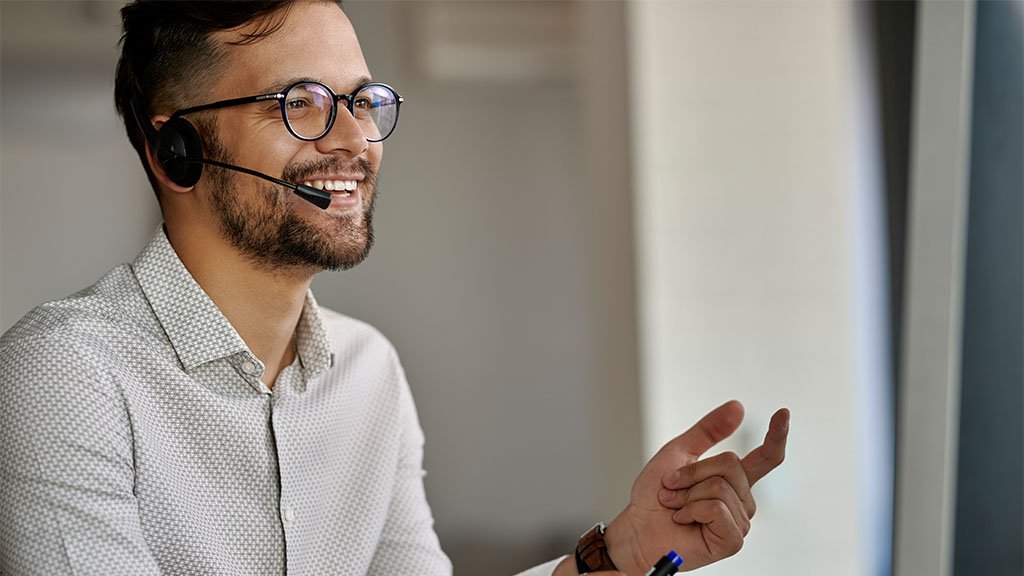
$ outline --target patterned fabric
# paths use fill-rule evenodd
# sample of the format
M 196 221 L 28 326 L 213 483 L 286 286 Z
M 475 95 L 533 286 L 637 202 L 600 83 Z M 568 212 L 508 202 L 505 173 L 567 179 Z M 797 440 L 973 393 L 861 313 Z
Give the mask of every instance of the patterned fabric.
M 89 289 L 33 310 L 0 339 L 0 568 L 3 575 L 101 574 L 105 575 L 186 574 L 190 575 L 321 574 L 340 575 L 451 574 L 451 565 L 440 548 L 423 490 L 422 451 L 423 437 L 405 377 L 392 345 L 371 326 L 319 307 L 308 294 L 297 332 L 298 359 L 281 372 L 272 391 L 259 380 L 265 368 L 183 266 L 161 228 L 134 263 L 117 267 Z

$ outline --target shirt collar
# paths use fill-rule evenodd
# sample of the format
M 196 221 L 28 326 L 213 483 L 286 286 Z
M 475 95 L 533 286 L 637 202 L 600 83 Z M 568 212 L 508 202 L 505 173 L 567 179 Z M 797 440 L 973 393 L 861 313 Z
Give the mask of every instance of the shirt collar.
M 303 311 L 296 332 L 296 346 L 299 359 L 306 379 L 308 380 L 315 377 L 322 372 L 333 366 L 334 357 L 331 351 L 332 347 L 327 331 L 324 327 L 318 305 L 311 291 L 307 291 Z
M 231 324 L 188 271 L 171 245 L 162 224 L 132 265 L 133 272 L 185 370 L 189 370 L 206 363 L 249 349 Z M 296 347 L 303 372 L 307 379 L 314 377 L 333 365 L 332 347 L 316 301 L 311 291 L 307 291 L 302 313 L 296 332 Z
M 188 371 L 207 362 L 247 350 L 247 346 L 224 315 L 187 270 L 168 240 L 162 224 L 131 266 L 140 286 L 185 370 Z

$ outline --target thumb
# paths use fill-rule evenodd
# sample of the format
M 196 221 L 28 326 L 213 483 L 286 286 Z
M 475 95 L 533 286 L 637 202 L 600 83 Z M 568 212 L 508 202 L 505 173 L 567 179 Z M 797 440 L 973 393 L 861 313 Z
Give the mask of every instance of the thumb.
M 707 414 L 692 427 L 663 446 L 654 458 L 664 455 L 672 455 L 688 457 L 694 460 L 718 443 L 732 435 L 741 424 L 744 416 L 744 409 L 741 403 L 735 400 L 731 400 L 716 408 Z

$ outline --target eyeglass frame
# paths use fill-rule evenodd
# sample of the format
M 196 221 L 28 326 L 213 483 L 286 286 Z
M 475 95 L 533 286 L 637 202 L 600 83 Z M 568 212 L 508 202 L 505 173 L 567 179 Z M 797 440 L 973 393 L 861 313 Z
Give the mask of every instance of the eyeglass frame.
M 289 85 L 281 91 L 259 95 L 227 99 L 207 104 L 190 107 L 176 111 L 172 114 L 171 119 L 200 111 L 230 107 L 270 100 L 277 100 L 284 124 L 291 135 L 299 140 L 308 142 L 320 140 L 329 134 L 333 127 L 337 117 L 338 103 L 341 99 L 346 101 L 346 108 L 354 118 L 354 101 L 356 96 L 365 89 L 372 86 L 380 86 L 386 89 L 396 96 L 396 108 L 394 124 L 389 132 L 379 139 L 365 138 L 369 142 L 381 142 L 389 137 L 397 126 L 400 112 L 400 107 L 405 99 L 393 88 L 387 84 L 379 82 L 371 82 L 361 85 L 353 92 L 349 94 L 337 94 L 328 86 L 319 81 L 309 80 L 300 80 Z M 296 87 L 305 84 L 315 84 L 325 89 L 332 99 L 332 109 L 330 117 L 323 133 L 315 138 L 309 138 L 301 136 L 294 131 L 287 116 L 286 106 L 286 94 Z

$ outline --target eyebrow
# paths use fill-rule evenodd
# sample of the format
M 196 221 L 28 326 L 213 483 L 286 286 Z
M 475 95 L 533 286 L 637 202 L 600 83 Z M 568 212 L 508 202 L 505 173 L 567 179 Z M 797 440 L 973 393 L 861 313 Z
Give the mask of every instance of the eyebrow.
M 262 93 L 276 93 L 281 91 L 287 87 L 300 82 L 317 82 L 326 85 L 330 87 L 330 84 L 318 78 L 302 76 L 304 77 L 293 77 L 274 81 L 264 86 L 260 91 Z M 369 83 L 374 82 L 372 78 L 366 75 L 357 77 L 353 83 L 353 89 Z M 336 92 L 339 92 L 333 87 L 330 88 Z

